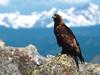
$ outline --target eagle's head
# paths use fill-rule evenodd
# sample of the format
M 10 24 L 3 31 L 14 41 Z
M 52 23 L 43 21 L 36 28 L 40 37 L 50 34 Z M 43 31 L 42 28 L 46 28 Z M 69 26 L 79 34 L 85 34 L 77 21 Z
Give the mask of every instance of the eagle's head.
M 63 22 L 63 21 L 62 17 L 58 14 L 54 14 L 52 17 L 55 23 L 60 24 L 64 23 Z

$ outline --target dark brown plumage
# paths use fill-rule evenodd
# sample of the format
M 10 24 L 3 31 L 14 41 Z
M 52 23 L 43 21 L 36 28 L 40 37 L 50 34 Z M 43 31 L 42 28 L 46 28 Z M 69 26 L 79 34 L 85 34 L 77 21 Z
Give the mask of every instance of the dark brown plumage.
M 62 47 L 62 51 L 61 54 L 66 54 L 71 56 L 76 59 L 74 60 L 77 62 L 78 62 L 78 58 L 77 58 L 78 56 L 82 64 L 84 61 L 84 59 L 83 59 L 79 44 L 76 39 L 76 38 L 71 30 L 65 25 L 61 16 L 57 14 L 55 14 L 51 17 L 53 17 L 54 23 L 54 33 L 56 37 L 58 45 L 61 47 Z

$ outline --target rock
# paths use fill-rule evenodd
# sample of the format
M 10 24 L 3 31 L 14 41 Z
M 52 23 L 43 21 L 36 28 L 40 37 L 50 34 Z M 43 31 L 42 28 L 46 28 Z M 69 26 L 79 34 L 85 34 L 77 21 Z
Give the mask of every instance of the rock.
M 50 60 L 45 64 L 40 66 L 39 69 L 33 71 L 32 75 L 78 75 L 78 72 L 77 67 L 75 62 L 72 58 L 65 55 L 60 55 L 62 56 L 58 56 Z
M 1 39 L 0 41 L 0 47 L 4 47 L 5 45 L 5 44 Z
M 84 65 L 80 65 L 81 68 L 84 68 L 80 71 L 80 75 L 100 75 L 100 64 L 96 64 L 88 63 Z
M 13 63 L 12 61 L 13 60 L 12 56 L 13 58 L 12 53 L 14 53 L 10 50 L 13 48 L 7 47 L 8 48 L 2 47 L 4 48 L 0 48 L 0 75 L 22 75 L 19 70 L 18 68 L 18 64 L 17 63 Z
M 39 54 L 37 48 L 33 45 L 31 44 L 25 47 L 16 47 L 6 46 L 6 45 L 2 43 L 0 47 L 0 75 L 100 75 L 100 64 L 89 63 L 83 64 L 79 64 L 79 70 L 78 70 L 75 62 L 72 57 L 66 55 L 62 55 L 58 56 L 47 55 L 47 57 L 44 57 Z

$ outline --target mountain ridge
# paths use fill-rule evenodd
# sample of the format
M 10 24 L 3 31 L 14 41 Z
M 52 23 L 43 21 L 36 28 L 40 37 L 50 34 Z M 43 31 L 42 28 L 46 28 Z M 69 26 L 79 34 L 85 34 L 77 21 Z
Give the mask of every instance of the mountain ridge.
M 90 3 L 86 5 L 88 6 L 80 10 L 80 8 L 77 9 L 77 7 L 73 7 L 73 6 L 69 8 L 64 9 L 52 8 L 48 10 L 46 10 L 39 12 L 34 11 L 30 14 L 23 14 L 19 11 L 17 11 L 9 13 L 0 13 L 0 25 L 8 28 L 15 28 L 13 29 L 25 28 L 27 29 L 35 27 L 49 28 L 53 27 L 53 23 L 52 16 L 54 13 L 58 13 L 59 14 L 64 18 L 65 24 L 69 26 L 70 27 L 82 27 L 86 26 L 99 25 L 100 23 L 100 6 L 93 3 Z

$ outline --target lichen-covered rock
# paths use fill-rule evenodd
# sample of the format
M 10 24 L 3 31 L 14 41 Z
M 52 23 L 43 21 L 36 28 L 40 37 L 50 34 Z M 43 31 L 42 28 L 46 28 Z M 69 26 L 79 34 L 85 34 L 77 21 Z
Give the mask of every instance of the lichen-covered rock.
M 19 70 L 18 68 L 18 64 L 13 62 L 12 61 L 13 57 L 13 53 L 11 49 L 13 48 L 9 47 L 3 47 L 1 48 L 0 46 L 0 75 L 22 75 Z
M 32 64 L 33 65 L 36 66 L 44 63 L 45 61 L 45 57 L 43 57 L 37 52 L 37 48 L 33 45 L 29 45 L 26 47 L 22 47 L 18 48 L 20 47 L 15 47 L 7 46 L 3 45 L 2 48 L 0 45 L 0 75 L 22 75 L 23 73 L 27 73 L 30 69 L 31 71 L 31 66 L 33 68 Z M 2 42 L 3 44 L 3 41 Z
M 33 75 L 78 75 L 78 72 L 77 67 L 74 60 L 72 58 L 65 55 L 60 55 L 62 56 L 58 56 L 52 59 L 45 64 L 40 66 L 39 69 L 33 71 L 32 74 Z
M 47 55 L 47 57 L 44 57 L 39 54 L 37 48 L 33 45 L 29 45 L 25 47 L 19 47 L 21 48 L 17 47 L 5 46 L 5 42 L 4 45 L 2 40 L 2 43 L 0 47 L 0 75 L 100 75 L 100 64 L 95 64 L 89 63 L 83 64 L 79 64 L 79 70 L 78 70 L 75 62 L 72 57 L 66 55 L 62 55 L 58 56 Z
M 80 71 L 81 69 L 80 74 L 81 75 L 100 75 L 100 64 L 97 64 L 87 63 L 84 65 L 80 64 Z
M 5 45 L 5 44 L 1 39 L 0 41 L 0 47 L 4 47 Z

